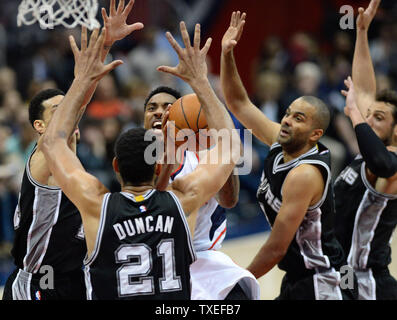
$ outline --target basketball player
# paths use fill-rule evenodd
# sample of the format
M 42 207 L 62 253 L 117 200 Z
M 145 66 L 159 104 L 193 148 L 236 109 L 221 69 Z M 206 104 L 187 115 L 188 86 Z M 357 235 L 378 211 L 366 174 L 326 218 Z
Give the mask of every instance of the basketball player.
M 391 251 L 390 244 L 392 235 L 397 223 L 397 93 L 390 91 L 376 93 L 376 84 L 375 75 L 369 50 L 367 33 L 370 24 L 375 15 L 380 2 L 373 0 L 365 11 L 360 7 L 357 23 L 357 36 L 355 52 L 353 63 L 353 74 L 354 86 L 350 78 L 345 82 L 350 92 L 342 91 L 347 98 L 346 103 L 346 113 L 351 119 L 356 132 L 361 154 L 356 157 L 351 164 L 342 171 L 335 183 L 336 227 L 337 236 L 348 255 L 348 264 L 354 269 L 358 279 L 359 299 L 364 300 L 397 300 L 397 282 L 390 274 L 388 267 L 391 261 Z
M 36 146 L 32 152 L 27 162 L 14 219 L 15 236 L 12 252 L 16 268 L 9 278 L 4 289 L 3 299 L 12 300 L 85 299 L 84 275 L 82 270 L 86 247 L 81 218 L 77 209 L 61 190 L 59 186 L 53 177 L 41 149 Z M 29 106 L 29 116 L 32 126 L 41 137 L 46 131 L 56 108 L 64 98 L 64 94 L 61 90 L 51 89 L 42 91 L 33 98 Z M 132 32 L 141 28 L 141 24 L 126 25 L 126 19 L 132 8 L 134 1 L 130 1 L 124 9 L 124 3 L 120 2 L 118 9 L 115 9 L 115 0 L 111 0 L 110 15 L 106 15 L 105 9 L 102 10 L 107 28 L 106 45 L 102 52 L 103 61 L 113 43 L 123 38 Z M 80 134 L 76 121 L 75 130 L 68 141 L 69 149 L 75 153 Z M 89 90 L 82 104 L 84 110 L 96 89 L 97 81 Z M 87 47 L 87 30 L 83 27 L 82 34 L 82 45 Z
M 316 97 L 304 96 L 294 101 L 288 108 L 281 124 L 270 121 L 250 100 L 239 76 L 233 54 L 233 49 L 237 44 L 242 34 L 246 15 L 234 12 L 231 18 L 231 23 L 222 40 L 221 82 L 227 106 L 230 110 L 245 127 L 252 129 L 256 137 L 271 147 L 265 163 L 263 177 L 257 193 L 258 200 L 272 227 L 271 233 L 267 241 L 260 249 L 248 268 L 256 278 L 260 278 L 278 264 L 279 268 L 286 271 L 278 299 L 342 300 L 355 297 L 349 290 L 341 290 L 339 285 L 341 277 L 339 269 L 345 262 L 343 250 L 333 232 L 334 224 L 333 191 L 331 182 L 330 159 L 329 151 L 319 141 L 329 124 L 330 114 L 326 105 Z
M 88 253 L 85 263 L 87 299 L 190 299 L 190 283 L 189 266 L 195 259 L 189 230 L 184 216 L 193 213 L 218 192 L 231 174 L 240 155 L 240 137 L 229 130 L 228 142 L 235 143 L 236 147 L 230 149 L 224 154 L 222 163 L 212 165 L 207 158 L 189 175 L 176 181 L 164 192 L 155 190 L 155 164 L 148 164 L 145 159 L 145 151 L 152 142 L 145 140 L 146 130 L 142 128 L 133 129 L 121 135 L 116 143 L 113 167 L 121 184 L 122 192 L 110 193 L 100 181 L 85 171 L 77 157 L 67 146 L 67 139 L 74 129 L 84 95 L 90 87 L 95 79 L 118 65 L 120 61 L 104 66 L 99 57 L 104 36 L 95 31 L 90 39 L 95 43 L 86 51 L 83 47 L 81 51 L 72 43 L 77 65 L 78 72 L 69 91 L 58 107 L 43 137 L 41 146 L 51 171 L 64 192 L 78 208 L 83 222 Z M 219 139 L 217 146 L 210 151 L 211 155 L 221 156 L 223 139 Z M 222 112 L 224 117 L 230 117 L 225 109 L 215 108 L 217 112 Z M 202 51 L 207 51 L 209 47 L 208 42 Z
M 259 299 L 259 285 L 253 275 L 233 262 L 230 258 L 219 250 L 226 233 L 226 217 L 225 208 L 234 207 L 238 200 L 239 180 L 237 175 L 231 174 L 219 192 L 199 209 L 197 216 L 196 226 L 194 230 L 193 244 L 197 254 L 197 261 L 190 268 L 192 283 L 192 300 L 228 300 Z M 225 113 L 220 111 L 225 109 L 210 85 L 207 75 L 206 53 L 199 50 L 198 46 L 200 42 L 200 24 L 196 25 L 194 38 L 192 47 L 184 21 L 180 23 L 180 29 L 185 48 L 181 48 L 169 32 L 167 38 L 179 57 L 179 64 L 176 68 L 164 67 L 159 67 L 160 71 L 167 72 L 185 80 L 192 88 L 197 95 L 202 106 L 210 129 L 220 130 L 225 128 L 235 129 L 234 124 L 228 114 L 225 118 Z M 180 97 L 179 93 L 163 87 L 155 90 L 149 95 L 145 108 L 145 128 L 159 128 L 165 116 L 166 107 Z M 182 153 L 182 160 L 171 166 L 171 175 L 169 179 L 169 184 L 191 173 L 199 164 L 199 159 L 204 158 L 208 151 L 192 152 L 181 147 L 176 151 Z

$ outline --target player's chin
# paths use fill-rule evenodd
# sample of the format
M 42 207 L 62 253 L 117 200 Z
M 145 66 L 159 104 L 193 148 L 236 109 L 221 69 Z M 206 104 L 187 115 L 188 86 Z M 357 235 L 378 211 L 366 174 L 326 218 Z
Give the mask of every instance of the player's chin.
M 287 145 L 289 144 L 291 140 L 291 136 L 285 136 L 279 135 L 277 140 L 280 145 Z

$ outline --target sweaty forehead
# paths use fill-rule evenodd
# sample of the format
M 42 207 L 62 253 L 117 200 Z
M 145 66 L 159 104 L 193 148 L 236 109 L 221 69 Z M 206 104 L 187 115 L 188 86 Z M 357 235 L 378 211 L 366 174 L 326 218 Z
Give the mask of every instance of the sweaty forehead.
M 59 105 L 63 99 L 65 97 L 62 95 L 58 95 L 44 101 L 43 101 L 42 105 L 47 109 L 47 108 L 51 108 L 56 105 Z
M 174 103 L 177 99 L 173 96 L 167 93 L 159 93 L 151 97 L 147 104 L 148 105 L 153 104 L 164 105 L 162 104 Z

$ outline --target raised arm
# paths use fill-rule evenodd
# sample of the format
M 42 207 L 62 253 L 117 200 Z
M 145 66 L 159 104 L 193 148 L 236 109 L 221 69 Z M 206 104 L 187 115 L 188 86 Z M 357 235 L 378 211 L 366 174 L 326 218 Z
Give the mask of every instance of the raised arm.
M 369 174 L 378 177 L 395 179 L 397 176 L 397 155 L 394 150 L 393 152 L 389 151 L 381 140 L 363 118 L 356 104 L 357 98 L 356 99 L 355 86 L 350 76 L 345 82 L 348 89 L 348 91 L 343 90 L 342 93 L 346 98 L 345 114 L 351 119 L 356 135 L 361 154 L 366 162 L 367 169 Z
M 362 115 L 365 116 L 370 105 L 375 101 L 376 95 L 376 80 L 375 73 L 370 53 L 368 38 L 368 30 L 372 21 L 375 16 L 381 0 L 372 0 L 366 10 L 359 8 L 359 15 L 357 19 L 357 31 L 355 49 L 353 61 L 353 80 L 355 84 L 357 104 Z
M 102 8 L 102 15 L 106 31 L 105 44 L 102 49 L 101 54 L 102 63 L 104 62 L 113 44 L 118 41 L 123 39 L 134 31 L 140 30 L 144 27 L 142 23 L 138 22 L 130 25 L 127 24 L 127 19 L 134 5 L 135 0 L 130 0 L 126 7 L 125 4 L 125 0 L 120 0 L 116 10 L 116 0 L 110 0 L 109 16 L 107 13 L 105 8 Z M 82 106 L 86 106 L 90 102 L 99 82 L 95 82 L 91 87 L 87 93 Z M 82 47 L 87 44 L 87 33 L 85 28 L 83 28 L 82 39 Z M 83 114 L 84 108 L 82 108 L 81 117 Z
M 245 22 L 245 12 L 241 16 L 239 12 L 233 12 L 230 25 L 222 40 L 221 71 L 221 83 L 226 102 L 227 107 L 244 126 L 248 129 L 252 129 L 254 135 L 263 142 L 268 145 L 272 145 L 277 139 L 280 129 L 280 124 L 274 122 L 267 118 L 250 100 L 239 75 L 234 57 L 233 51 L 239 40 L 242 34 Z
M 192 88 L 196 94 L 202 106 L 210 129 L 214 129 L 218 132 L 223 129 L 235 129 L 234 123 L 226 109 L 213 90 L 208 79 L 206 57 L 212 41 L 210 37 L 202 49 L 200 49 L 201 35 L 200 25 L 196 23 L 193 43 L 192 47 L 190 38 L 184 22 L 180 22 L 180 27 L 181 33 L 185 48 L 181 48 L 174 38 L 170 33 L 166 34 L 167 38 L 179 57 L 179 64 L 175 67 L 160 66 L 158 70 L 172 74 L 186 81 Z M 221 206 L 228 208 L 234 207 L 238 200 L 239 186 L 239 181 L 238 176 L 231 174 L 227 181 L 220 191 L 217 197 Z
M 40 142 L 40 146 L 52 174 L 58 184 L 69 199 L 74 203 L 81 213 L 86 235 L 88 250 L 92 249 L 95 239 L 103 194 L 107 192 L 106 188 L 96 178 L 85 171 L 75 153 L 71 151 L 67 144 L 69 138 L 75 127 L 76 122 L 80 114 L 80 110 L 85 97 L 93 83 L 100 79 L 116 67 L 122 63 L 122 61 L 115 61 L 105 66 L 101 61 L 100 55 L 103 48 L 105 35 L 104 31 L 99 36 L 99 29 L 93 31 L 88 47 L 83 47 L 79 50 L 73 37 L 70 37 L 71 46 L 74 54 L 76 67 L 76 76 L 70 88 L 54 113 L 48 127 L 43 136 Z

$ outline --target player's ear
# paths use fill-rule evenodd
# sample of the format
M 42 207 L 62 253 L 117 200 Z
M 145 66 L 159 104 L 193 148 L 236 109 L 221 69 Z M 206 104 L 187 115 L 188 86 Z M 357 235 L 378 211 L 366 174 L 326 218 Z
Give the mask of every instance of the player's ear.
M 312 136 L 311 134 L 310 140 L 314 142 L 318 142 L 320 140 L 324 133 L 324 130 L 322 129 L 316 129 L 312 131 Z
M 46 128 L 46 126 L 43 120 L 35 120 L 33 124 L 34 129 L 40 134 L 43 134 L 45 132 Z
M 115 156 L 112 161 L 112 165 L 114 170 L 116 173 L 120 173 L 119 170 L 118 162 Z

